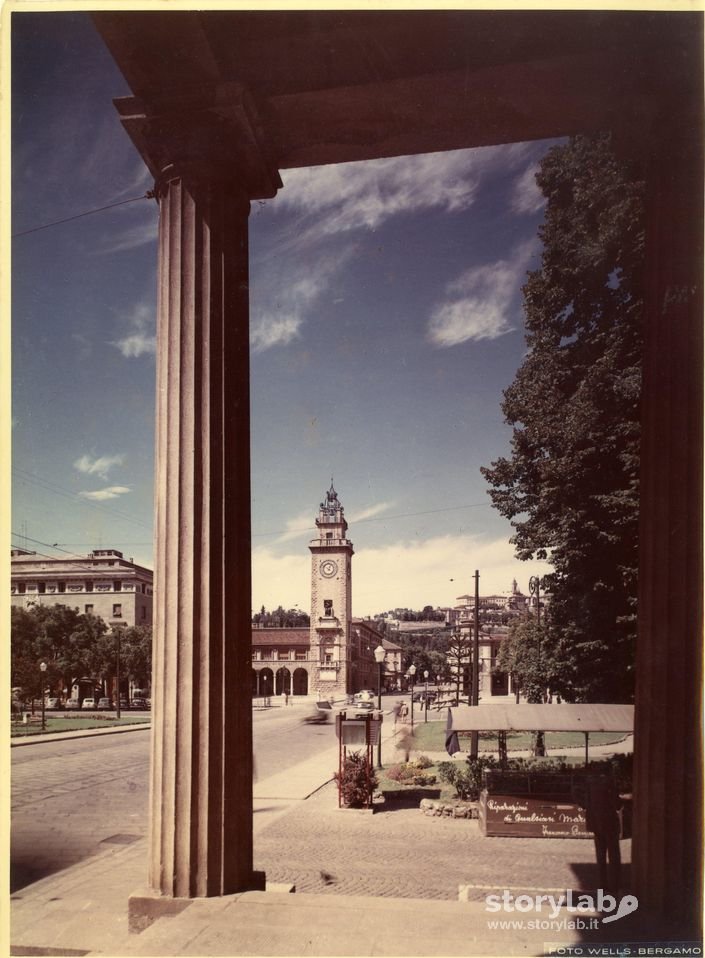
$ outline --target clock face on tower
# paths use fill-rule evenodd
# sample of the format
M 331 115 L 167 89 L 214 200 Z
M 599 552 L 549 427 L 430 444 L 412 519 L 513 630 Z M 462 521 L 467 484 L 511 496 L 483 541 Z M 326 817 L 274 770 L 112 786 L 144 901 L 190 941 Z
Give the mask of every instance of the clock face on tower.
M 336 562 L 330 559 L 327 559 L 322 562 L 320 566 L 320 572 L 323 577 L 330 578 L 336 575 L 338 571 L 338 566 Z

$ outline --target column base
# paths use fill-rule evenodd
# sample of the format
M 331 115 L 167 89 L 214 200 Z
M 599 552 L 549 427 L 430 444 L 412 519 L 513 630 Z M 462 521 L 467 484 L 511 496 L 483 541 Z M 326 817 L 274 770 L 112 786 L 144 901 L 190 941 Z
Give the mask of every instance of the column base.
M 161 917 L 172 917 L 179 914 L 195 901 L 202 901 L 210 899 L 188 898 L 179 898 L 164 896 L 148 887 L 144 887 L 131 894 L 128 899 L 128 929 L 131 934 L 139 934 Z M 267 887 L 265 872 L 259 871 L 253 871 L 245 886 L 237 891 L 232 891 L 233 895 L 248 891 L 266 891 Z M 276 886 L 277 891 L 285 889 L 281 886 Z

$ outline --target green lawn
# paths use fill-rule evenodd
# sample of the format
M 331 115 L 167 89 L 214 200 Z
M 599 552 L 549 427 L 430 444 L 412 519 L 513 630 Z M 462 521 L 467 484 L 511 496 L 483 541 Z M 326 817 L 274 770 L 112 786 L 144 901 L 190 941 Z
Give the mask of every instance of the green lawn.
M 434 752 L 445 751 L 445 721 L 430 721 L 426 723 L 422 722 L 414 725 L 414 750 L 418 752 Z M 545 732 L 546 749 L 553 750 L 564 748 L 584 748 L 584 734 L 580 732 Z M 507 745 L 509 750 L 519 750 L 531 748 L 532 743 L 532 734 L 516 732 L 507 734 Z M 625 733 L 592 732 L 589 738 L 589 745 L 610 744 L 621 741 L 625 738 Z M 493 733 L 480 733 L 479 750 L 497 753 L 497 735 Z M 459 737 L 461 749 L 469 751 L 470 733 L 461 733 Z M 397 739 L 401 738 L 403 730 L 409 730 L 409 726 L 398 725 Z
M 75 718 L 53 717 L 46 716 L 46 733 L 59 732 L 97 728 L 104 728 L 122 725 L 142 724 L 150 722 L 150 713 L 145 713 L 139 716 L 126 716 L 119 719 L 112 717 L 90 716 L 79 716 Z M 13 737 L 43 734 L 40 722 L 36 724 L 28 725 L 13 722 L 11 726 L 11 736 Z M 40 716 L 35 715 L 35 719 Z

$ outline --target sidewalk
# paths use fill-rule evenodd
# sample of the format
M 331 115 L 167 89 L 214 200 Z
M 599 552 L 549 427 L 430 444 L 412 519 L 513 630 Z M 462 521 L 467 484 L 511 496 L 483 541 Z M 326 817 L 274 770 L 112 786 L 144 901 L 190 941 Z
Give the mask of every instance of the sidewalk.
M 11 954 L 16 955 L 348 955 L 542 955 L 544 941 L 578 942 L 578 931 L 489 930 L 484 895 L 502 887 L 539 890 L 589 887 L 593 857 L 592 842 L 575 840 L 483 839 L 474 821 L 427 818 L 416 809 L 398 809 L 377 814 L 339 810 L 334 786 L 330 782 L 337 763 L 337 745 L 287 771 L 254 783 L 255 867 L 266 870 L 269 890 L 181 903 L 181 913 L 159 919 L 138 935 L 128 933 L 127 897 L 145 886 L 148 843 L 144 840 L 109 851 L 24 888 L 12 897 Z M 472 901 L 457 901 L 459 885 L 467 884 Z M 297 885 L 295 895 L 281 891 L 287 883 Z M 386 737 L 385 759 L 394 735 Z M 629 842 L 622 844 L 628 860 Z
M 149 728 L 152 723 L 148 720 L 144 722 L 136 722 L 119 726 L 111 726 L 106 728 L 80 729 L 51 733 L 12 737 L 10 741 L 11 747 L 18 747 L 49 742 L 54 742 L 103 735 L 121 733 Z

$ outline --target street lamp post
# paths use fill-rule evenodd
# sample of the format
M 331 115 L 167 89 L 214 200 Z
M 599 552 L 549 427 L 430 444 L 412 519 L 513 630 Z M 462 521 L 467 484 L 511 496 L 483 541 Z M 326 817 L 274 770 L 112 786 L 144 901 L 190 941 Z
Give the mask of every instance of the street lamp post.
M 120 671 L 121 639 L 121 629 L 117 628 L 115 631 L 116 637 L 116 718 L 120 720 L 121 716 Z
M 428 720 L 427 716 L 428 714 L 428 682 L 429 674 L 428 670 L 424 670 L 425 688 L 424 714 L 424 722 L 426 723 Z
M 474 575 L 475 583 L 475 597 L 474 614 L 473 657 L 471 704 L 476 707 L 479 703 L 479 593 L 479 583 L 480 575 L 479 570 L 476 570 Z M 470 754 L 472 758 L 478 758 L 479 740 L 477 731 L 471 732 L 471 747 Z
M 40 670 L 41 686 L 40 690 L 41 694 L 41 725 L 42 731 L 46 731 L 45 714 L 45 674 L 47 670 L 47 662 L 42 661 L 39 666 Z
M 374 655 L 378 668 L 378 708 L 381 717 L 381 710 L 382 706 L 381 701 L 382 675 L 384 662 L 386 653 L 381 643 L 374 651 Z M 379 735 L 377 745 L 377 768 L 382 768 L 381 753 L 381 723 L 379 729 Z
M 411 731 L 413 735 L 414 723 L 414 677 L 416 673 L 416 668 L 414 664 L 411 664 L 409 668 L 408 673 L 410 677 L 411 687 L 411 704 L 410 708 L 411 726 Z

